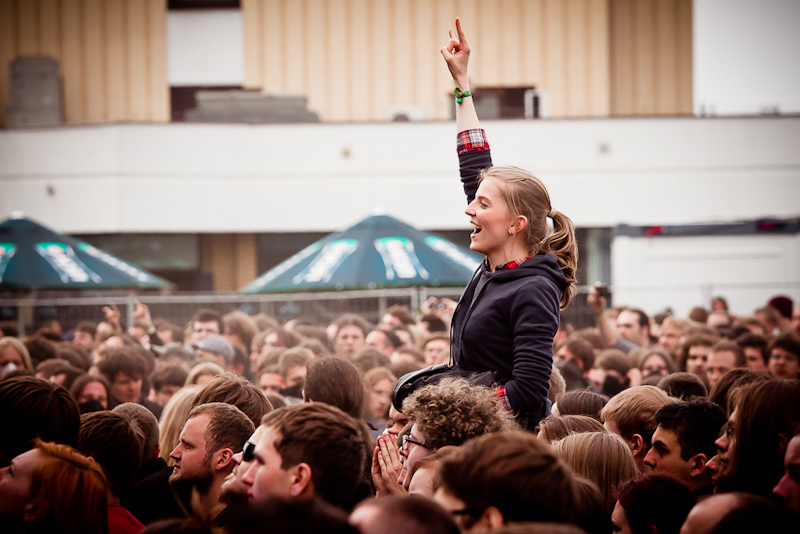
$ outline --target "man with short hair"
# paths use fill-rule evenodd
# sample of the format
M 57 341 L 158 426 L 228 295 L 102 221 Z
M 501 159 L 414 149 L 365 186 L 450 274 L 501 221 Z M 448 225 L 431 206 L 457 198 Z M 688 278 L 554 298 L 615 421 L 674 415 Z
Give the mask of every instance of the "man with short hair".
M 219 402 L 230 404 L 236 407 L 248 417 L 255 427 L 259 425 L 263 416 L 274 408 L 259 387 L 247 380 L 232 373 L 226 374 L 215 377 L 206 384 L 195 396 L 191 403 L 192 408 L 204 404 Z
M 342 356 L 352 357 L 358 349 L 365 344 L 365 340 L 370 330 L 368 323 L 361 316 L 354 314 L 344 314 L 331 323 L 331 326 L 336 328 L 332 338 L 334 354 Z
M 398 347 L 402 345 L 402 342 L 393 332 L 378 328 L 369 332 L 366 337 L 365 343 L 374 347 L 382 351 L 385 355 L 390 357 Z
M 97 324 L 90 321 L 80 321 L 74 330 L 74 334 L 72 342 L 75 345 L 85 349 L 90 355 L 95 347 L 95 335 Z
M 683 342 L 681 348 L 683 358 L 682 359 L 683 370 L 696 375 L 705 381 L 706 379 L 706 368 L 708 359 L 708 355 L 712 347 L 720 338 L 702 334 L 693 334 L 686 337 Z
M 629 388 L 612 397 L 600 412 L 600 417 L 607 431 L 614 433 L 622 437 L 631 450 L 641 473 L 649 472 L 650 468 L 644 463 L 644 459 L 652 444 L 652 436 L 656 429 L 655 414 L 661 407 L 675 400 L 655 386 L 645 385 Z
M 426 338 L 422 346 L 422 351 L 426 365 L 434 365 L 438 363 L 446 363 L 450 357 L 450 339 L 449 334 L 443 333 L 434 333 Z
M 714 484 L 711 478 L 713 473 L 707 466 L 708 461 L 717 454 L 715 442 L 726 419 L 725 415 L 716 404 L 703 400 L 693 400 L 666 404 L 655 413 L 655 421 L 658 425 L 652 437 L 652 446 L 643 461 L 654 472 L 662 472 L 667 473 L 685 482 L 696 495 L 705 495 L 713 492 Z
M 191 484 L 198 493 L 200 510 L 218 512 L 220 507 L 219 498 L 221 486 L 234 467 L 233 455 L 241 449 L 242 445 L 254 431 L 254 425 L 241 410 L 229 404 L 215 402 L 194 407 L 189 414 L 180 435 L 180 442 L 170 454 L 175 464 L 170 480 L 171 484 L 180 483 Z
M 385 328 L 391 328 L 397 326 L 410 326 L 415 324 L 416 322 L 408 306 L 400 305 L 396 305 L 389 306 L 381 321 L 381 326 Z
M 711 347 L 708 357 L 708 361 L 706 367 L 706 376 L 709 390 L 726 374 L 733 369 L 739 367 L 744 367 L 746 363 L 745 355 L 736 343 L 726 340 L 721 340 Z
M 778 336 L 771 341 L 768 347 L 769 360 L 768 367 L 770 374 L 780 379 L 793 379 L 797 378 L 800 371 L 800 337 L 790 333 L 786 333 Z
M 736 343 L 744 353 L 747 367 L 754 370 L 768 371 L 768 357 L 767 351 L 768 341 L 766 337 L 760 334 L 750 333 L 744 334 L 736 339 Z
M 218 336 L 223 334 L 224 330 L 224 325 L 222 317 L 219 313 L 214 310 L 208 309 L 202 309 L 197 311 L 192 320 L 192 331 L 186 342 L 190 346 L 196 342 L 209 336 L 215 335 Z
M 144 525 L 125 508 L 120 505 L 120 498 L 133 483 L 141 465 L 144 437 L 139 427 L 124 415 L 109 411 L 100 411 L 81 415 L 81 425 L 78 442 L 78 449 L 81 454 L 90 457 L 102 467 L 108 481 L 108 534 L 125 533 L 135 534 L 144 529 Z
M 98 370 L 109 382 L 111 386 L 110 392 L 115 404 L 130 402 L 141 404 L 150 410 L 159 419 L 163 408 L 159 405 L 144 398 L 142 391 L 142 383 L 146 368 L 146 361 L 142 355 L 138 354 L 136 348 L 126 347 L 112 348 L 105 359 L 98 364 Z
M 125 403 L 115 407 L 112 412 L 121 414 L 138 427 L 142 437 L 142 451 L 141 466 L 137 474 L 136 480 L 146 477 L 166 467 L 166 462 L 159 455 L 161 450 L 159 442 L 160 433 L 158 421 L 152 413 L 144 407 L 135 403 Z
M 601 287 L 598 283 L 595 287 L 591 287 L 587 296 L 587 304 L 594 313 L 597 326 L 603 342 L 607 348 L 614 348 L 620 350 L 626 354 L 635 349 L 650 346 L 650 332 L 649 319 L 643 311 L 630 308 L 621 308 L 617 315 L 613 318 L 614 309 L 606 309 L 607 299 L 600 294 Z
M 688 320 L 671 316 L 666 318 L 662 324 L 661 331 L 658 340 L 658 345 L 672 355 L 676 357 L 679 346 L 680 339 L 688 325 Z
M 595 355 L 593 346 L 588 341 L 575 337 L 567 339 L 558 349 L 554 356 L 554 361 L 570 361 L 576 364 L 580 369 L 585 378 L 593 367 L 595 360 Z
M 501 432 L 482 436 L 471 440 L 442 459 L 439 475 L 440 483 L 433 499 L 453 515 L 462 532 L 486 532 L 498 529 L 509 523 L 536 521 L 559 523 L 574 523 L 586 529 L 587 509 L 578 479 L 564 462 L 558 459 L 551 447 L 528 432 Z M 603 521 L 609 523 L 607 531 L 600 522 L 591 525 L 599 532 L 610 531 L 610 515 L 605 509 Z
M 134 422 L 139 428 L 143 437 L 142 457 L 141 466 L 133 484 L 121 497 L 121 505 L 131 512 L 138 520 L 145 524 L 149 523 L 153 514 L 159 511 L 152 506 L 153 500 L 159 500 L 157 496 L 160 495 L 167 504 L 178 505 L 172 502 L 172 496 L 170 490 L 155 494 L 152 487 L 143 481 L 167 469 L 167 463 L 160 457 L 159 430 L 158 422 L 153 414 L 143 406 L 133 403 L 124 403 L 114 408 L 112 412 L 117 413 Z M 169 489 L 168 484 L 165 489 Z
M 620 337 L 628 341 L 641 348 L 646 348 L 651 345 L 650 336 L 650 325 L 648 316 L 641 310 L 633 308 L 622 309 L 617 318 L 617 330 Z
M 280 372 L 284 379 L 285 385 L 285 389 L 290 391 L 284 394 L 296 397 L 302 397 L 299 390 L 301 390 L 307 375 L 308 367 L 314 358 L 310 350 L 300 347 L 296 347 L 283 352 L 278 361 Z
M 288 500 L 304 500 L 318 497 L 336 506 L 344 507 L 350 504 L 363 477 L 366 454 L 362 431 L 355 420 L 337 408 L 320 403 L 308 403 L 297 406 L 281 408 L 266 415 L 262 422 L 262 433 L 252 451 L 254 461 L 241 480 L 248 488 L 248 498 L 250 502 L 261 502 L 273 496 Z
M 17 375 L 0 380 L 0 413 L 3 419 L 3 428 L 0 434 L 0 468 L 6 468 L 13 458 L 31 449 L 34 438 L 75 446 L 77 445 L 80 422 L 79 406 L 74 397 L 63 387 L 47 380 L 25 375 Z
M 155 371 L 150 375 L 149 379 L 155 398 L 155 402 L 161 406 L 165 406 L 176 392 L 180 390 L 185 384 L 188 374 L 184 368 L 180 365 L 170 364 L 157 365 Z
M 282 393 L 286 385 L 283 375 L 280 372 L 280 368 L 277 364 L 273 364 L 266 367 L 258 372 L 256 376 L 256 382 L 258 386 L 266 395 L 271 393 L 283 397 Z

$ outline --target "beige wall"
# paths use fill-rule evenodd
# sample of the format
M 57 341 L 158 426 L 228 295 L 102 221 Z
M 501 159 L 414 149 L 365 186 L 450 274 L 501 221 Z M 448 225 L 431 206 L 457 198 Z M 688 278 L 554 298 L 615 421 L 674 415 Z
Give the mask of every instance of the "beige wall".
M 611 115 L 660 115 L 693 114 L 692 90 L 692 0 L 610 0 L 610 33 Z
M 438 51 L 458 14 L 475 49 L 471 67 L 473 86 L 511 86 L 534 85 L 547 92 L 550 118 L 644 114 L 652 115 L 692 113 L 692 0 L 421 0 L 394 2 L 387 0 L 242 0 L 245 28 L 245 85 L 271 94 L 300 93 L 308 95 L 310 108 L 327 121 L 386 120 L 392 107 L 409 106 L 424 108 L 428 119 L 449 119 L 452 84 Z
M 245 86 L 271 94 L 300 93 L 309 96 L 309 107 L 325 121 L 381 121 L 389 118 L 390 107 L 424 108 L 427 119 L 449 119 L 452 83 L 438 51 L 458 14 L 475 48 L 472 64 L 474 86 L 511 86 L 534 85 L 547 92 L 550 117 L 687 114 L 692 112 L 692 0 L 242 0 L 245 43 Z M 170 115 L 166 68 L 166 0 L 0 0 L 0 125 L 6 124 L 5 108 L 8 103 L 8 61 L 24 55 L 49 55 L 61 62 L 66 120 L 70 124 L 125 121 L 168 121 Z
M 257 266 L 257 246 L 255 234 L 202 234 L 200 238 L 202 271 L 213 275 L 213 291 L 236 291 L 254 280 L 259 274 Z
M 9 103 L 9 62 L 17 57 L 32 56 L 47 56 L 59 59 L 64 90 L 64 111 L 66 122 L 71 124 L 128 121 L 160 122 L 169 120 L 169 92 L 166 80 L 166 0 L 0 0 L 0 125 L 7 124 L 6 107 Z
M 551 117 L 609 115 L 609 72 L 608 3 L 600 0 L 439 0 L 390 1 L 386 0 L 242 0 L 245 27 L 245 86 L 261 89 L 267 93 L 307 93 L 310 107 L 326 120 L 386 120 L 390 106 L 413 106 L 425 108 L 429 119 L 449 119 L 452 83 L 439 52 L 457 14 L 475 48 L 472 63 L 473 85 L 536 85 L 548 92 Z

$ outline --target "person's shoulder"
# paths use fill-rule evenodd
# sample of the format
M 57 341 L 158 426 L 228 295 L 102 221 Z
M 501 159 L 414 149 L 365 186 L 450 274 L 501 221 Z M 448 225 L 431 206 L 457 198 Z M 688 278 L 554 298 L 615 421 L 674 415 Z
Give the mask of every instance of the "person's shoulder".
M 141 522 L 128 510 L 121 506 L 109 503 L 107 511 L 108 515 L 109 533 L 132 534 L 139 534 L 146 526 Z

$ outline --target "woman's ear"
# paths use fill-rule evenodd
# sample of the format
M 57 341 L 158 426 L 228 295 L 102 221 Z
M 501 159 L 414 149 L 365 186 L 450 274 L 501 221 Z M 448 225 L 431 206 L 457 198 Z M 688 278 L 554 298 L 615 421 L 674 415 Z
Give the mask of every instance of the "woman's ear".
M 23 521 L 35 521 L 41 518 L 42 511 L 37 500 L 32 500 L 26 505 L 23 517 Z
M 528 218 L 522 215 L 518 215 L 515 222 L 517 232 L 522 232 L 528 225 Z

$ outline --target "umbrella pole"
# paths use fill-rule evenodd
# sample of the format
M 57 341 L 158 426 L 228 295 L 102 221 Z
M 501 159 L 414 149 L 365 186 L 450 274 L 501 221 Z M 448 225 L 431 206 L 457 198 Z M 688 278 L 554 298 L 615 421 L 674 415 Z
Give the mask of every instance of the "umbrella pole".
M 419 303 L 424 302 L 423 297 L 426 292 L 425 288 L 421 286 L 417 286 L 419 287 L 411 288 L 410 293 L 411 308 L 412 312 L 415 316 L 419 314 L 421 304 Z
M 379 296 L 378 299 L 378 318 L 377 322 L 380 324 L 385 314 L 388 307 L 387 304 L 388 304 L 386 296 Z
M 34 289 L 28 296 L 21 299 L 20 298 L 17 313 L 17 324 L 18 334 L 20 338 L 24 337 L 26 334 L 26 328 L 27 320 L 30 319 L 30 323 L 33 324 L 33 308 L 35 304 L 37 291 Z
M 24 302 L 26 301 L 20 301 L 17 310 L 17 328 L 19 337 L 21 338 L 25 336 L 25 323 L 24 316 L 26 308 Z
M 134 323 L 135 301 L 138 297 L 135 295 L 129 294 L 126 300 L 125 307 L 126 305 L 126 320 L 125 333 Z

